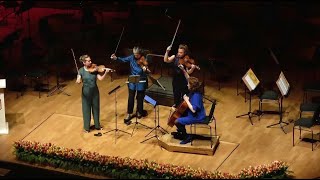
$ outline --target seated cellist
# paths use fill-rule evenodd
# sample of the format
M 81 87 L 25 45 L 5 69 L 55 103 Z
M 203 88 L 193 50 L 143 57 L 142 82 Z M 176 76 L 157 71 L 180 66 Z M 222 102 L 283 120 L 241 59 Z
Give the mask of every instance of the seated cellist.
M 183 98 L 186 103 L 188 107 L 183 115 L 175 120 L 175 125 L 177 128 L 177 132 L 171 133 L 173 134 L 175 138 L 181 139 L 183 140 L 179 143 L 181 144 L 185 144 L 191 142 L 192 138 L 190 134 L 189 136 L 186 131 L 185 125 L 188 125 L 196 123 L 200 123 L 204 121 L 206 117 L 206 114 L 203 103 L 203 97 L 200 91 L 201 85 L 197 77 L 189 77 L 188 80 L 188 85 L 187 85 L 190 92 L 188 95 L 184 95 Z

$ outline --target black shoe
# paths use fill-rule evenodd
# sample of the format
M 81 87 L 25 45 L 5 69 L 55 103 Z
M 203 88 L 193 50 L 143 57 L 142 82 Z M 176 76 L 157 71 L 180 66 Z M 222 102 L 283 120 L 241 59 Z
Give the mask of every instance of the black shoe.
M 145 110 L 143 110 L 142 113 L 138 112 L 137 113 L 137 118 L 140 119 L 142 117 L 146 117 L 148 114 L 149 113 Z
M 131 114 L 127 114 L 126 118 L 123 120 L 127 121 L 131 120 L 133 117 L 133 115 Z
M 131 124 L 131 119 L 134 117 L 130 114 L 127 114 L 127 116 L 124 120 L 124 123 L 128 125 Z
M 146 117 L 148 114 L 149 113 L 145 110 L 143 110 L 142 115 L 144 117 Z
M 182 133 L 176 132 L 171 132 L 171 136 L 172 134 L 174 139 L 183 140 L 185 139 L 185 137 Z
M 103 127 L 101 125 L 100 128 L 94 128 L 97 130 L 103 130 Z
M 191 135 L 187 135 L 180 143 L 181 144 L 186 144 L 192 141 L 192 139 Z
M 183 133 L 177 130 L 177 132 L 171 132 L 171 135 L 181 134 Z
M 136 116 L 139 120 L 140 119 L 142 118 L 142 114 L 138 112 L 137 112 Z
M 131 120 L 126 120 L 128 121 L 124 120 L 124 122 L 126 125 L 130 125 L 131 124 Z

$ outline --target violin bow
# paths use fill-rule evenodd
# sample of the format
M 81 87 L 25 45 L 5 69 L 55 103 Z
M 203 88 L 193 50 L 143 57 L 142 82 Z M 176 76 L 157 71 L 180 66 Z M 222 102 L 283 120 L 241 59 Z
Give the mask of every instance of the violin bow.
M 78 66 L 77 65 L 74 53 L 73 49 L 71 47 L 71 49 L 75 63 L 78 74 L 79 74 Z
M 114 54 L 116 54 L 118 47 L 122 37 L 124 31 L 124 27 L 123 27 L 120 37 L 118 43 L 114 52 Z
M 181 19 L 179 19 L 179 21 L 174 35 L 173 39 L 171 43 L 171 47 L 173 45 L 176 35 L 180 25 Z
M 115 50 L 114 53 L 115 54 L 116 54 L 118 47 L 122 38 L 123 32 L 124 32 L 124 28 L 123 26 L 122 31 L 120 37 Z M 113 81 L 112 72 L 111 74 L 111 83 Z M 112 63 L 112 61 L 109 62 Z

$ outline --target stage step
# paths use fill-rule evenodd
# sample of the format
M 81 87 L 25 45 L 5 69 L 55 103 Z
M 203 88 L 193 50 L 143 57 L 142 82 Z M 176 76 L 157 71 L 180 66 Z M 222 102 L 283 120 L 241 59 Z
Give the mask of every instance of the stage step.
M 8 169 L 0 168 L 0 178 L 1 176 L 5 176 L 11 171 Z
M 197 138 L 193 140 L 192 145 L 189 143 L 182 145 L 180 144 L 180 140 L 176 139 L 175 140 L 171 134 L 166 134 L 159 138 L 159 145 L 169 151 L 174 152 L 192 153 L 195 154 L 214 155 L 215 151 L 217 148 L 219 144 L 219 136 L 213 137 L 211 138 L 213 143 L 211 148 L 210 140 L 208 136 L 206 139 L 202 138 Z

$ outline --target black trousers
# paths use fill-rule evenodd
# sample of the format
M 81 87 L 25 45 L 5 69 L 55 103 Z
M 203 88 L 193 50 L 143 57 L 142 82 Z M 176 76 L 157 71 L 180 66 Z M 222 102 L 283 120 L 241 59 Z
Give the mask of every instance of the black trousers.
M 179 122 L 175 124 L 177 128 L 177 132 L 181 134 L 182 138 L 184 138 L 188 135 L 187 134 L 186 130 L 185 125 L 181 124 Z
M 127 112 L 128 114 L 132 114 L 133 113 L 134 103 L 134 99 L 136 95 L 137 103 L 137 111 L 141 114 L 143 114 L 143 102 L 145 95 L 145 90 L 141 91 L 138 91 L 129 89 L 128 103 Z
M 184 94 L 188 95 L 189 91 L 186 82 L 185 84 L 183 78 L 182 80 L 176 79 L 175 81 L 175 78 L 172 82 L 173 89 L 174 101 L 174 102 L 177 108 L 179 105 L 183 100 L 183 98 Z

